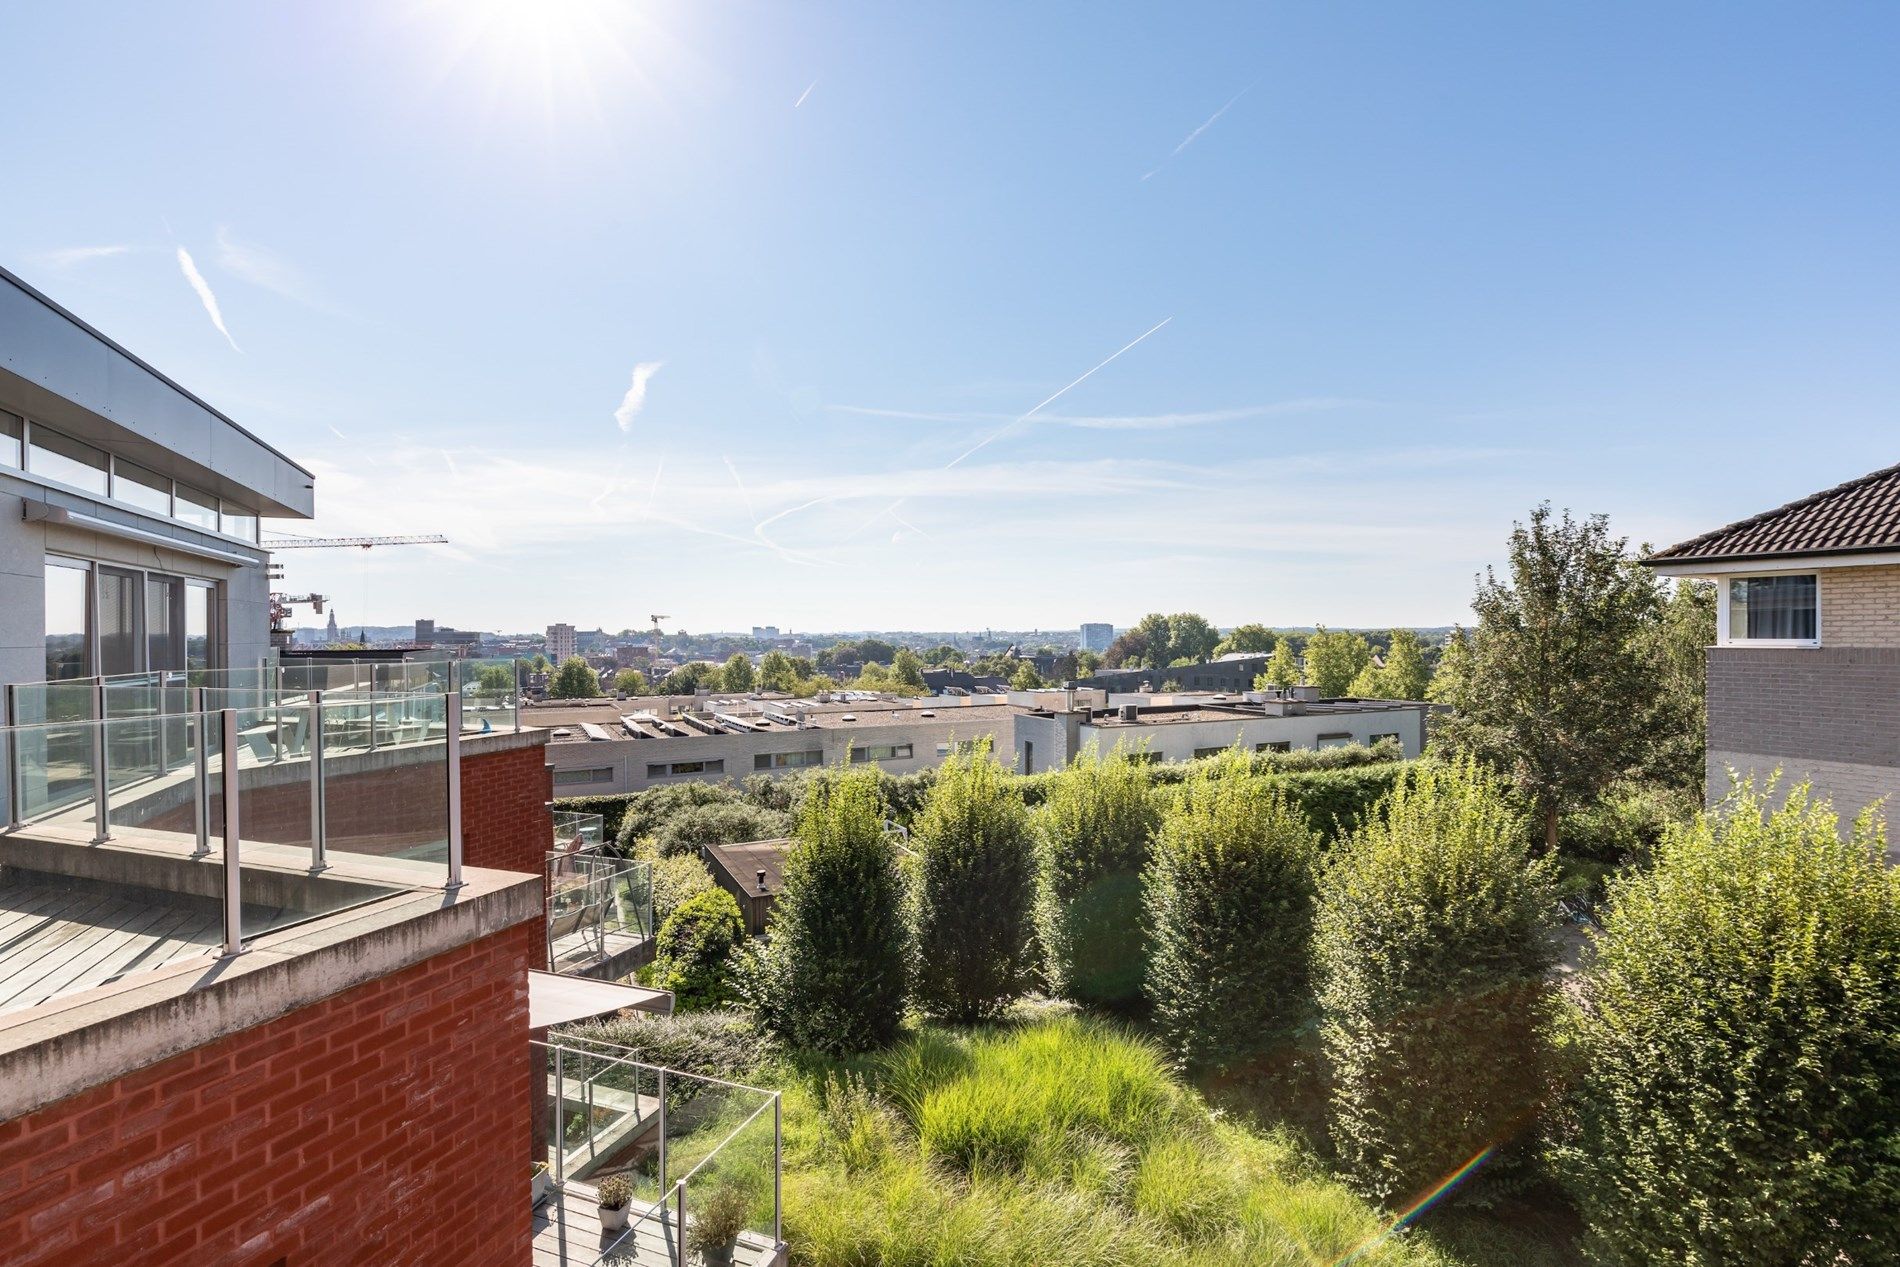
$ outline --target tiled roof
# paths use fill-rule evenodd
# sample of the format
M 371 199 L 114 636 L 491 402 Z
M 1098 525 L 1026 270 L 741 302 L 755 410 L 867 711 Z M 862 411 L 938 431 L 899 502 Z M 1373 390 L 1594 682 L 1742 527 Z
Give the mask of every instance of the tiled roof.
M 1755 559 L 1881 550 L 1900 550 L 1900 465 L 1895 465 L 1701 535 L 1651 555 L 1647 562 L 1658 563 Z

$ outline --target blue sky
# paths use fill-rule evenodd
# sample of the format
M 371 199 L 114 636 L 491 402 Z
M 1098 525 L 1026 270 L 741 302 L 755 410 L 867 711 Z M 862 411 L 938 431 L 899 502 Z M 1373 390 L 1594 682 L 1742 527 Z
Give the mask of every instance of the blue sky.
M 328 592 L 345 623 L 434 619 L 466 629 L 644 625 L 651 611 L 688 630 L 1051 627 L 1193 608 L 1222 623 L 1437 624 L 1466 617 L 1472 579 L 1535 500 L 1603 513 L 1635 540 L 1670 541 L 1899 460 L 1900 7 L 1867 5 L 828 5 L 383 0 L 373 4 L 10 5 L 0 16 L 12 124 L 0 132 L 0 260 L 318 473 L 319 519 L 297 533 L 446 532 L 449 548 L 287 554 L 289 587 Z M 222 333 L 181 265 L 184 251 L 218 306 Z

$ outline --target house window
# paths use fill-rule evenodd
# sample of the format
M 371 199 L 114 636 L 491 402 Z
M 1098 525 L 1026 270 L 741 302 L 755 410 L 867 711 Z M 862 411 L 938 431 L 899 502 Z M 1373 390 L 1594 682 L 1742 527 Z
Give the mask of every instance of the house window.
M 612 768 L 590 768 L 586 769 L 556 770 L 553 775 L 554 785 L 561 786 L 587 785 L 614 782 L 614 772 Z
M 88 676 L 90 662 L 90 629 L 88 596 L 90 573 L 86 566 L 49 559 L 46 568 L 45 621 L 45 680 L 58 681 Z
M 1367 742 L 1373 745 L 1389 740 L 1397 744 L 1400 740 L 1400 735 L 1396 732 L 1383 732 L 1370 735 Z
M 172 484 L 171 479 L 119 458 L 114 464 L 112 495 L 114 499 L 168 518 L 172 512 Z
M 1745 642 L 1790 645 L 1815 645 L 1818 641 L 1818 579 L 1815 573 L 1733 578 L 1728 582 L 1723 641 L 1731 643 Z
M 29 440 L 28 469 L 40 477 L 99 495 L 106 495 L 108 460 L 105 453 L 35 424 Z
M 19 416 L 0 410 L 0 465 L 18 469 L 22 461 L 23 421 Z
M 213 532 L 219 529 L 219 503 L 216 497 L 180 483 L 176 485 L 175 517 L 182 521 Z
M 1346 746 L 1353 742 L 1353 735 L 1349 732 L 1321 733 L 1317 738 L 1317 746 L 1322 749 Z
M 754 769 L 759 771 L 822 765 L 823 755 L 821 750 L 804 750 L 800 751 L 756 754 L 754 760 Z
M 1198 759 L 1217 756 L 1228 750 L 1218 745 L 1212 747 L 1201 747 L 1194 749 L 1193 756 Z
M 648 779 L 654 779 L 705 774 L 723 774 L 723 759 L 713 759 L 664 763 L 650 763 L 646 766 Z
M 1164 759 L 1161 752 L 1143 747 L 1126 753 L 1127 759 L 1133 763 L 1144 764 L 1158 764 Z
M 912 757 L 913 745 L 906 743 L 891 745 L 874 745 L 851 749 L 851 759 L 852 763 L 894 760 L 907 760 Z
M 1291 741 L 1264 741 L 1256 744 L 1255 752 L 1291 752 Z

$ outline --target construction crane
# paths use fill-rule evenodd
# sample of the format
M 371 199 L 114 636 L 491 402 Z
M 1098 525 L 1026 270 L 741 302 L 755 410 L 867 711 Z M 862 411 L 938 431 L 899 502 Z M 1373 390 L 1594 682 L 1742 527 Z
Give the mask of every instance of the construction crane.
M 358 547 L 367 549 L 375 546 L 404 545 L 447 544 L 447 538 L 439 533 L 401 536 L 368 536 L 325 538 L 275 538 L 262 543 L 267 550 Z
M 377 546 L 447 544 L 447 538 L 440 534 L 418 534 L 321 538 L 281 537 L 260 542 L 269 551 L 296 549 L 335 548 L 371 548 Z M 273 592 L 269 595 L 270 613 L 270 639 L 272 646 L 282 648 L 290 645 L 292 634 L 286 623 L 291 615 L 291 605 L 309 603 L 317 615 L 323 614 L 324 596 L 319 594 L 295 595 Z M 270 575 L 274 580 L 284 575 L 280 568 L 272 567 Z
M 664 636 L 661 626 L 661 621 L 670 617 L 664 614 L 651 614 L 649 618 L 651 622 L 656 640 Z

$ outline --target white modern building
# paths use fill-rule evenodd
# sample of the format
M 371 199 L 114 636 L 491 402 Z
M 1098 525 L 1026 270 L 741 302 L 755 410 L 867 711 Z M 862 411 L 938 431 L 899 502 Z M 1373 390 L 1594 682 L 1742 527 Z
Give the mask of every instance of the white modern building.
M 313 514 L 313 475 L 20 279 L 0 270 L 0 682 L 57 680 L 158 670 L 255 664 L 270 652 L 267 553 L 260 544 L 259 517 L 308 519 Z
M 556 666 L 578 653 L 578 639 L 576 626 L 565 623 L 555 623 L 546 627 L 546 656 Z

